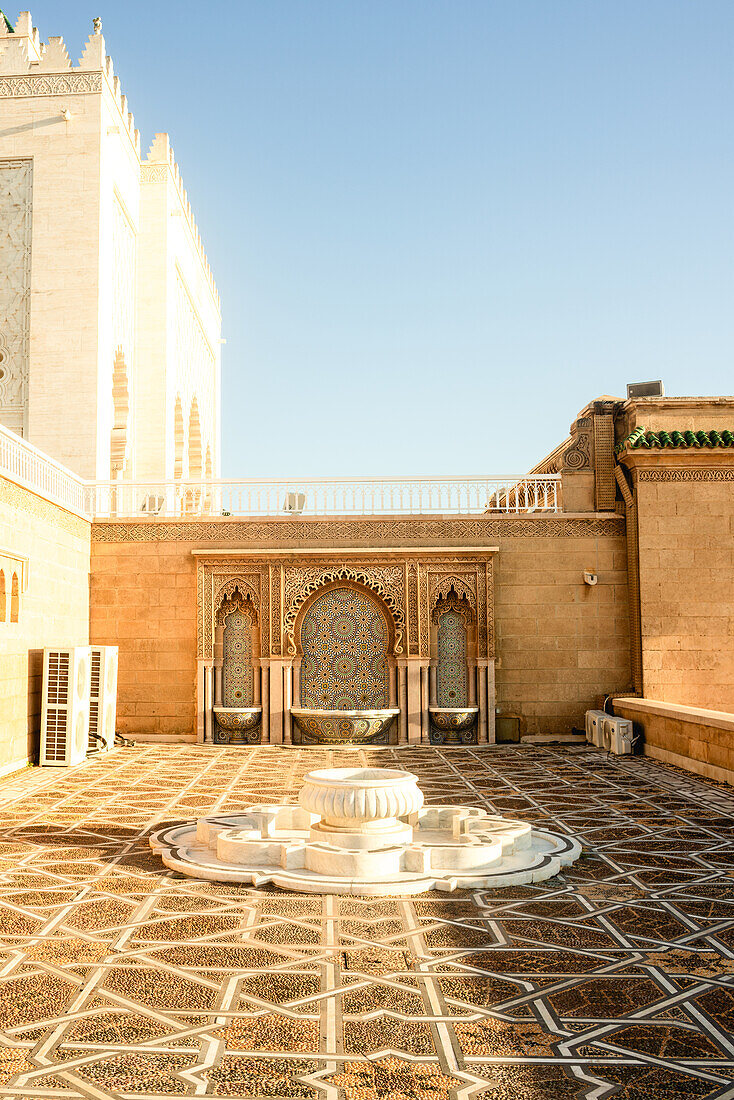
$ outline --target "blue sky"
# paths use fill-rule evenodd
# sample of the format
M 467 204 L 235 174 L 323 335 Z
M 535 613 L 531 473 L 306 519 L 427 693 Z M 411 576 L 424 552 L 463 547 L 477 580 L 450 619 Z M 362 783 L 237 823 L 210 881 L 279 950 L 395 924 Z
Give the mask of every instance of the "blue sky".
M 146 148 L 155 130 L 169 131 L 221 294 L 223 311 L 223 476 L 522 472 L 560 441 L 578 409 L 600 393 L 624 394 L 626 382 L 662 377 L 669 395 L 731 393 L 734 356 L 734 150 L 732 144 L 734 5 L 728 0 L 245 0 L 236 3 L 37 2 L 31 11 L 43 39 L 62 33 L 75 60 L 97 14 Z

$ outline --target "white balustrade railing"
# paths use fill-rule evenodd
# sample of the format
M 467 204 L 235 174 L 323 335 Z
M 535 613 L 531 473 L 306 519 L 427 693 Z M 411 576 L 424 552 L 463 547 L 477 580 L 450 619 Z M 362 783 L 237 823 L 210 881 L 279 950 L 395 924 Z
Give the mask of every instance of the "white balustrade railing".
M 0 425 L 0 475 L 79 515 L 85 515 L 86 489 L 84 481 L 72 472 L 14 433 Z
M 256 517 L 285 515 L 324 516 L 439 514 L 459 514 L 557 512 L 561 510 L 559 474 L 512 478 L 446 477 L 267 480 L 257 479 L 199 482 L 95 482 L 86 485 L 86 511 L 96 517 L 122 518 L 155 516 L 182 517 L 194 515 Z
M 323 516 L 508 513 L 555 512 L 561 511 L 560 474 L 507 478 L 463 477 L 363 478 L 339 479 L 255 479 L 195 481 L 85 481 L 0 424 L 0 474 L 75 513 L 90 518 L 127 518 L 209 516 L 263 517 L 288 515 Z

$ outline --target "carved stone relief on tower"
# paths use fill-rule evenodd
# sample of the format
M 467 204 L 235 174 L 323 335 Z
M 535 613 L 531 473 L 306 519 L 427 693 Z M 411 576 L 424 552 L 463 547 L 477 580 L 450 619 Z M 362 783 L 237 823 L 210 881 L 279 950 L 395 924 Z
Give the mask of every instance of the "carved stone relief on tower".
M 0 161 L 0 422 L 19 433 L 23 433 L 28 392 L 32 200 L 32 163 L 27 160 Z

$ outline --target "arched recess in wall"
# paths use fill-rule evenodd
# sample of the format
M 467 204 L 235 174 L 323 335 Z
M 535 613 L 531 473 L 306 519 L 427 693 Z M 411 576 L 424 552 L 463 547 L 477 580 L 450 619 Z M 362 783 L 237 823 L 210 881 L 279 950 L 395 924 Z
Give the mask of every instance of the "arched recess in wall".
M 251 591 L 245 583 L 235 580 L 224 597 L 215 615 L 215 654 L 222 662 L 222 705 L 226 707 L 249 707 L 255 704 L 255 662 L 259 656 L 259 625 L 258 610 Z
M 6 603 L 7 599 L 6 590 L 6 580 L 4 571 L 0 568 L 0 622 L 6 622 L 7 608 Z
M 19 585 L 17 572 L 12 575 L 11 591 L 10 614 L 10 621 L 16 624 L 19 620 Z
M 336 583 L 320 590 L 307 602 L 296 626 L 296 635 L 303 658 L 300 673 L 300 704 L 313 709 L 350 710 L 380 709 L 389 705 L 389 659 L 391 628 L 386 610 L 377 596 L 367 589 L 353 584 Z
M 202 441 L 200 419 L 197 400 L 195 396 L 192 401 L 189 415 L 188 438 L 189 464 L 188 477 L 191 480 L 201 480 L 203 471 L 202 454 Z
M 183 476 L 184 436 L 184 426 L 181 397 L 177 395 L 175 403 L 174 414 L 174 480 L 180 480 Z
M 470 653 L 473 648 L 473 613 L 466 595 L 459 595 L 453 583 L 448 592 L 437 600 L 432 616 L 432 628 L 435 632 L 434 639 L 434 650 L 436 658 L 436 702 L 439 707 L 454 708 L 466 707 L 469 703 L 469 663 Z
M 114 357 L 112 381 L 113 418 L 110 447 L 110 477 L 114 480 L 117 474 L 124 472 L 127 460 L 128 430 L 130 403 L 128 372 L 122 347 L 118 347 Z

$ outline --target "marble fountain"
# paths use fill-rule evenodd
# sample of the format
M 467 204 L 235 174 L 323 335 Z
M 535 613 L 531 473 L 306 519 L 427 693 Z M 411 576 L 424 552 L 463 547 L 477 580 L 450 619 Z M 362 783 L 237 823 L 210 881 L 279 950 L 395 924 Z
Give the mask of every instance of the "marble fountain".
M 317 769 L 306 774 L 297 804 L 255 805 L 236 815 L 208 817 L 157 831 L 149 842 L 168 868 L 195 878 L 260 886 L 269 883 L 293 891 L 366 895 L 411 895 L 434 889 L 448 891 L 538 882 L 553 876 L 580 856 L 580 845 L 570 837 L 542 830 L 521 821 L 495 816 L 476 806 L 426 805 L 416 776 L 402 769 L 368 768 Z

